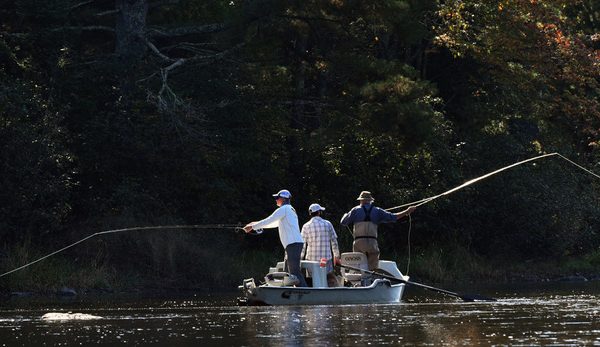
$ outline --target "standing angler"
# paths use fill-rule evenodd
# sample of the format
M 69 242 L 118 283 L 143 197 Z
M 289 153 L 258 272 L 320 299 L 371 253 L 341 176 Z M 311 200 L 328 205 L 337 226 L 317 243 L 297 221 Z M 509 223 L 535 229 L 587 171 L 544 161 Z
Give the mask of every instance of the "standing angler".
M 395 213 L 391 213 L 373 205 L 374 199 L 369 191 L 362 191 L 357 199 L 361 203 L 343 216 L 340 223 L 346 226 L 353 224 L 353 251 L 364 253 L 367 257 L 369 270 L 374 271 L 378 266 L 380 252 L 378 247 L 377 236 L 378 225 L 382 223 L 394 222 L 412 213 L 416 208 L 414 205 L 401 212 Z
M 339 259 L 340 253 L 335 230 L 332 224 L 321 215 L 325 208 L 316 203 L 309 205 L 309 213 L 311 217 L 310 221 L 304 224 L 302 228 L 301 234 L 305 242 L 302 252 L 302 258 L 313 261 L 319 261 L 322 259 L 326 259 L 326 268 L 328 284 L 331 287 L 336 286 L 336 280 L 333 271 L 333 265 L 336 259 Z
M 291 193 L 287 190 L 281 190 L 272 196 L 276 198 L 276 203 L 278 207 L 270 216 L 260 221 L 248 223 L 243 229 L 246 233 L 250 233 L 254 229 L 273 228 L 278 227 L 280 240 L 285 250 L 286 256 L 286 263 L 288 272 L 296 276 L 300 282 L 299 286 L 306 288 L 307 284 L 301 272 L 300 264 L 302 251 L 304 242 L 301 236 L 299 227 L 298 218 L 295 209 L 290 205 Z

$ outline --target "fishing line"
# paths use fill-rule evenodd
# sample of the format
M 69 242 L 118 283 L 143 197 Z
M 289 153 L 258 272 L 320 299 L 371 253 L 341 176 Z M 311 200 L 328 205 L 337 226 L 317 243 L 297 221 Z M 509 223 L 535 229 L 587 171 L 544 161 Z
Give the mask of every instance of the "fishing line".
M 76 245 L 96 236 L 121 232 L 126 231 L 152 230 L 163 229 L 224 229 L 243 230 L 240 225 L 232 224 L 206 224 L 202 225 L 182 225 L 160 226 L 134 227 L 97 232 L 58 250 L 53 252 L 33 261 L 7 272 L 0 274 L 0 278 L 30 266 L 41 261 L 66 250 Z M 256 235 L 262 233 L 262 229 L 261 232 L 256 231 Z
M 496 174 L 514 167 L 536 160 L 548 157 L 555 156 L 561 158 L 580 169 L 600 179 L 600 175 L 593 172 L 567 158 L 559 153 L 555 152 L 534 157 L 521 161 L 512 164 L 486 174 L 468 181 L 443 193 L 416 201 L 386 209 L 388 211 L 399 209 L 409 206 L 413 206 L 417 207 L 430 202 L 440 197 L 448 195 L 459 190 L 477 182 L 485 179 Z M 408 275 L 411 258 L 411 243 L 410 238 L 412 223 L 410 213 L 409 216 L 409 223 L 407 251 L 408 255 L 406 275 Z
M 7 272 L 0 274 L 0 278 L 30 266 L 50 257 L 66 250 L 76 245 L 94 237 L 106 234 L 116 233 L 126 231 L 154 230 L 165 229 L 230 229 L 244 231 L 240 224 L 205 224 L 203 225 L 183 225 L 159 226 L 135 227 L 103 231 L 95 233 L 53 252 L 33 261 Z M 600 179 L 600 175 L 593 172 L 576 163 L 560 154 L 555 152 L 531 158 L 512 164 L 489 173 L 466 182 L 458 186 L 440 194 L 413 202 L 385 209 L 389 211 L 402 208 L 411 205 L 417 207 L 430 202 L 440 197 L 448 195 L 463 188 L 501 172 L 525 163 L 547 157 L 553 156 L 557 156 L 584 171 Z M 412 222 L 409 214 L 408 249 L 409 257 L 407 265 L 407 275 L 410 265 L 410 235 L 412 227 Z M 255 235 L 262 235 L 262 230 L 257 230 L 250 234 Z M 347 229 L 351 232 L 350 228 Z
M 407 257 L 408 257 L 405 275 L 408 276 L 410 267 L 411 257 L 411 237 L 412 221 L 411 214 L 408 215 L 409 223 L 408 233 L 407 240 Z
M 536 160 L 552 156 L 557 156 L 563 159 L 571 164 L 596 177 L 600 179 L 600 175 L 593 172 L 576 163 L 560 154 L 556 152 L 547 154 L 534 157 L 521 161 L 512 164 L 486 174 L 476 178 L 470 180 L 460 185 L 440 194 L 416 201 L 393 207 L 385 209 L 388 211 L 394 210 L 409 206 L 413 206 L 417 207 L 423 205 L 432 201 L 440 197 L 448 195 L 477 182 L 485 179 L 496 174 L 514 167 Z

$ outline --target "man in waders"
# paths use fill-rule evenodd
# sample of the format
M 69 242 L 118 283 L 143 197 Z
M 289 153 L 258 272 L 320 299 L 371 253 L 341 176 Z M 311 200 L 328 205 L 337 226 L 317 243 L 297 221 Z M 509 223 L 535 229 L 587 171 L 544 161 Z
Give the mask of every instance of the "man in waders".
M 286 256 L 286 265 L 288 272 L 298 278 L 300 287 L 306 287 L 307 284 L 301 272 L 301 253 L 303 248 L 304 242 L 301 236 L 299 227 L 298 218 L 295 209 L 290 205 L 291 193 L 287 190 L 281 190 L 274 195 L 278 208 L 268 217 L 260 221 L 248 223 L 243 229 L 247 234 L 253 230 L 257 230 L 265 228 L 278 228 L 280 240 L 285 250 Z
M 401 212 L 395 213 L 391 213 L 380 208 L 373 206 L 374 199 L 369 191 L 362 191 L 357 199 L 361 203 L 343 216 L 340 223 L 346 226 L 353 224 L 353 251 L 364 253 L 367 257 L 369 270 L 373 271 L 378 268 L 379 256 L 380 252 L 378 247 L 377 238 L 377 233 L 378 225 L 382 223 L 394 222 L 408 215 L 414 211 L 417 207 L 411 206 Z

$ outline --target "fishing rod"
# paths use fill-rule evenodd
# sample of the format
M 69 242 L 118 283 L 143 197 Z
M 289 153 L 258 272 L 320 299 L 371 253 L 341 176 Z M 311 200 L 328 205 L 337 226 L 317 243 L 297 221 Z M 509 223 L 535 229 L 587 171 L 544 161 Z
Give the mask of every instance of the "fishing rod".
M 460 185 L 440 194 L 433 196 L 409 203 L 385 209 L 391 211 L 409 206 L 413 206 L 417 207 L 428 203 L 443 196 L 446 196 L 466 187 L 504 171 L 529 162 L 548 157 L 556 156 L 564 160 L 590 174 L 600 179 L 600 175 L 597 174 L 589 170 L 558 153 L 554 151 L 554 153 L 545 154 L 520 161 L 496 170 L 476 178 L 467 181 Z
M 97 236 L 127 231 L 153 230 L 166 229 L 232 229 L 236 231 L 243 231 L 242 225 L 237 224 L 206 224 L 202 225 L 181 225 L 135 227 L 103 231 L 95 233 L 42 257 L 24 265 L 4 273 L 0 274 L 0 278 L 30 266 L 87 240 Z M 557 156 L 565 160 L 575 166 L 600 179 L 600 176 L 556 152 L 527 159 L 507 166 L 466 182 L 443 193 L 417 201 L 385 209 L 389 211 L 412 205 L 416 207 L 423 205 L 440 197 L 445 196 L 498 173 L 525 163 L 551 156 Z M 262 234 L 263 230 L 253 230 L 249 235 L 258 235 Z
M 467 181 L 460 185 L 440 194 L 433 196 L 409 203 L 385 209 L 387 211 L 391 211 L 409 206 L 413 206 L 417 207 L 428 203 L 436 199 L 453 193 L 459 190 L 504 171 L 526 163 L 545 158 L 556 156 L 564 160 L 582 170 L 600 179 L 600 175 L 593 172 L 578 164 L 557 152 L 555 152 L 534 157 L 514 163 L 473 179 Z M 408 248 L 409 255 L 406 274 L 408 274 L 410 263 L 410 236 L 412 221 L 409 214 Z
M 452 296 L 457 297 L 467 302 L 480 301 L 497 301 L 496 299 L 476 294 L 461 294 L 457 293 L 447 290 L 403 279 L 392 276 L 387 275 L 376 272 L 358 268 L 352 266 L 344 265 L 335 265 L 340 267 L 345 268 L 363 273 L 369 274 L 373 276 L 379 277 L 393 281 L 403 283 L 409 285 L 420 287 L 428 290 L 437 292 Z
M 106 234 L 110 234 L 128 231 L 153 230 L 176 229 L 231 229 L 237 232 L 244 231 L 240 224 L 205 224 L 201 225 L 180 225 L 160 226 L 156 226 L 134 227 L 110 230 L 97 232 L 55 251 L 33 261 L 11 270 L 4 273 L 0 274 L 0 278 L 10 274 L 28 267 L 50 257 L 66 250 L 74 246 L 94 237 Z M 254 235 L 258 235 L 262 233 L 262 228 L 249 234 Z

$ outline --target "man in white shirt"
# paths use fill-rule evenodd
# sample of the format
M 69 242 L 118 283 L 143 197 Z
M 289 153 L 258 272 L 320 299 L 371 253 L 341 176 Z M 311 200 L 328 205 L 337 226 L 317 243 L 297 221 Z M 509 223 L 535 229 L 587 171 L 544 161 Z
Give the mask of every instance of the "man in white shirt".
M 291 193 L 287 190 L 281 190 L 272 196 L 276 198 L 276 203 L 278 207 L 270 216 L 260 221 L 248 223 L 244 228 L 245 233 L 250 233 L 251 231 L 266 228 L 278 228 L 280 240 L 286 252 L 286 263 L 288 272 L 296 276 L 300 282 L 299 287 L 307 287 L 305 279 L 301 272 L 300 262 L 301 260 L 301 254 L 304 242 L 301 236 L 299 227 L 298 218 L 296 212 L 290 203 Z
M 321 217 L 321 213 L 326 209 L 315 202 L 309 206 L 309 213 L 312 218 L 309 222 L 305 223 L 302 228 L 301 235 L 305 242 L 302 252 L 301 258 L 313 261 L 319 261 L 326 258 L 327 277 L 329 286 L 335 286 L 335 277 L 333 270 L 334 257 L 339 259 L 340 253 L 335 230 L 332 224 Z

